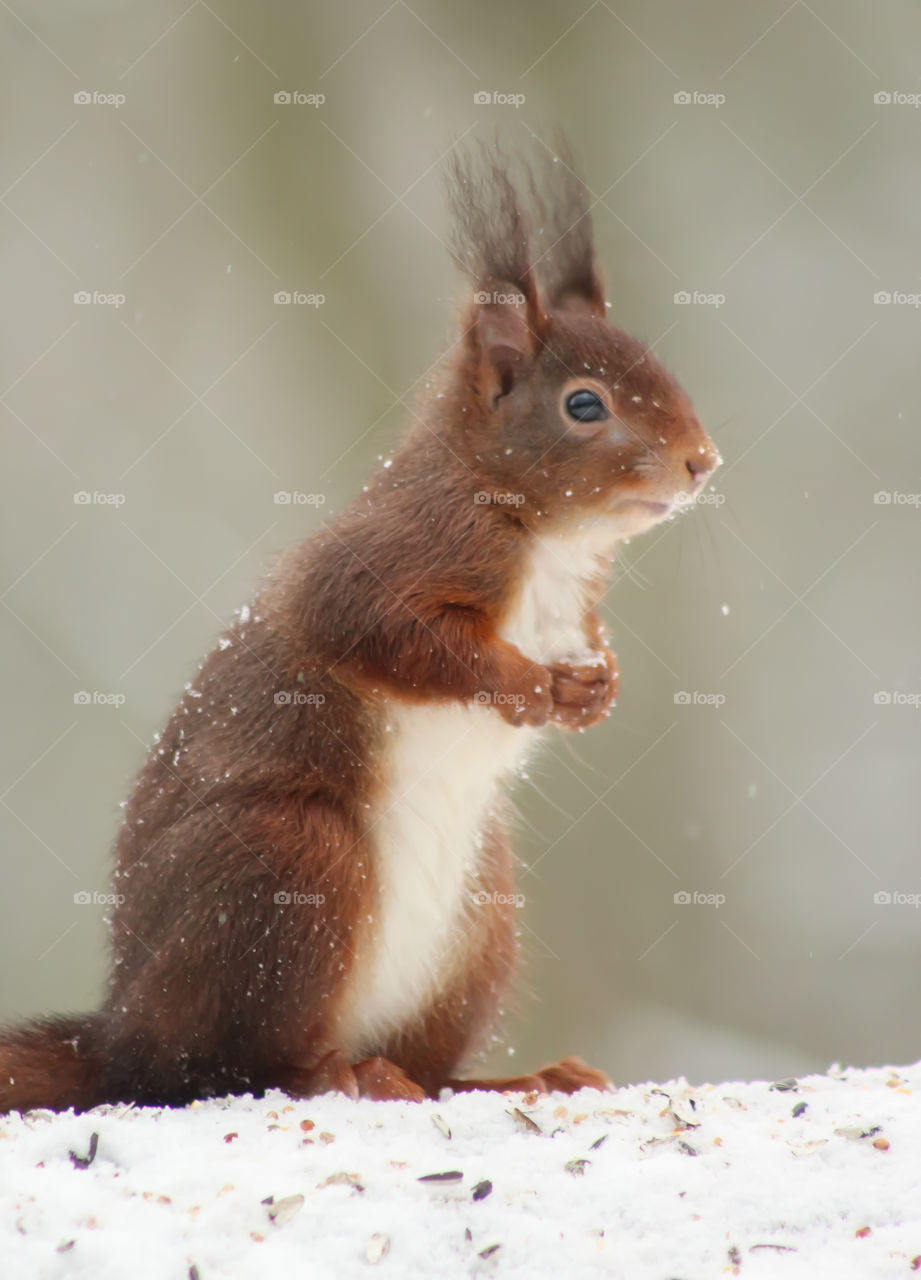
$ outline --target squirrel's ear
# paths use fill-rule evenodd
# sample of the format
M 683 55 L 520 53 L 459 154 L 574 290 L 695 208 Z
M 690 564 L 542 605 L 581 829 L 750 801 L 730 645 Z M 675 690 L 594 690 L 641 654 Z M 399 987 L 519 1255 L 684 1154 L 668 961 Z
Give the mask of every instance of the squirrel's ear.
M 553 303 L 560 310 L 590 313 L 604 319 L 607 313 L 604 291 L 604 281 L 600 266 L 594 258 L 587 258 L 580 272 L 567 280 Z
M 539 338 L 529 323 L 529 309 L 523 294 L 512 292 L 505 294 L 497 292 L 486 296 L 490 301 L 477 301 L 469 332 L 478 360 L 480 376 L 479 381 L 491 407 L 502 396 L 510 392 L 525 372 L 535 353 Z
M 465 311 L 463 330 L 465 374 L 490 408 L 513 389 L 533 361 L 546 329 L 547 318 L 532 263 L 529 232 L 517 190 L 509 176 L 509 166 L 497 142 L 470 153 L 454 148 L 445 163 L 448 202 L 452 217 L 452 241 L 455 260 L 475 289 L 472 309 Z

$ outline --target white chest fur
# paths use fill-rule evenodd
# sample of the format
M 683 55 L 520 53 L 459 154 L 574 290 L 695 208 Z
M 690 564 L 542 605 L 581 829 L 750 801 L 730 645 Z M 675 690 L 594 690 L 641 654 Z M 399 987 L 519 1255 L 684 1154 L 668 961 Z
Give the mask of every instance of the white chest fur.
M 586 657 L 588 646 L 583 628 L 587 590 L 602 565 L 602 557 L 610 558 L 613 547 L 611 532 L 596 526 L 580 534 L 535 539 L 530 552 L 530 560 L 520 597 L 502 629 L 503 637 L 517 646 L 524 654 L 543 663 Z
M 538 735 L 531 729 L 510 727 L 493 707 L 471 704 L 413 705 L 393 703 L 390 714 L 386 796 L 371 831 L 380 898 L 373 920 L 359 923 L 350 992 L 342 1007 L 340 1029 L 343 1046 L 354 1058 L 381 1048 L 389 1035 L 421 1013 L 464 960 L 464 937 L 476 907 L 472 902 L 483 825 L 503 780 L 517 769 Z M 501 629 L 504 637 L 540 663 L 586 655 L 587 645 L 582 627 L 587 587 L 599 568 L 599 554 L 612 551 L 610 535 L 603 546 L 596 533 L 534 541 L 521 594 Z

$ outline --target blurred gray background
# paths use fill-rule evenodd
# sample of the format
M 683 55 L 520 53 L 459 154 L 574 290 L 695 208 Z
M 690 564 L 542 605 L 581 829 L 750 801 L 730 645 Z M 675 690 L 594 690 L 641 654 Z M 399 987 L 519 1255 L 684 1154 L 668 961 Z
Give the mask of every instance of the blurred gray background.
M 308 534 L 351 495 L 400 431 L 413 390 L 453 336 L 455 279 L 448 255 L 436 162 L 455 139 L 501 129 L 513 145 L 562 123 L 582 156 L 615 322 L 648 340 L 684 383 L 726 459 L 706 505 L 627 547 L 605 609 L 622 669 L 622 699 L 608 723 L 580 739 L 556 734 L 520 790 L 525 974 L 493 1066 L 580 1053 L 623 1082 L 683 1074 L 694 1082 L 918 1059 L 921 1042 L 916 996 L 921 937 L 919 632 L 921 317 L 918 13 L 905 3 L 638 0 L 313 3 L 13 0 L 2 8 L 0 109 L 7 124 L 0 162 L 0 417 L 6 449 L 0 509 L 2 687 L 0 1017 L 93 1007 L 105 976 L 105 905 L 74 903 L 75 893 L 104 893 L 119 806 L 153 736 L 234 608 L 249 598 L 274 551 Z M 276 505 L 277 490 L 323 495 L 323 505 Z M 313 301 L 276 304 L 277 291 L 313 295 Z

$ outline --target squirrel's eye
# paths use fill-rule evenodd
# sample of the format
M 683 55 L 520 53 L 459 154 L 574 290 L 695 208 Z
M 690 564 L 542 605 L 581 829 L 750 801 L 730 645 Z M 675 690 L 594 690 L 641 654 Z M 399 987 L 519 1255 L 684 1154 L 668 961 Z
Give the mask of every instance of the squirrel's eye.
M 568 414 L 572 419 L 581 422 L 596 422 L 606 420 L 609 416 L 608 410 L 600 396 L 590 389 L 584 388 L 571 393 L 565 400 L 565 407 Z

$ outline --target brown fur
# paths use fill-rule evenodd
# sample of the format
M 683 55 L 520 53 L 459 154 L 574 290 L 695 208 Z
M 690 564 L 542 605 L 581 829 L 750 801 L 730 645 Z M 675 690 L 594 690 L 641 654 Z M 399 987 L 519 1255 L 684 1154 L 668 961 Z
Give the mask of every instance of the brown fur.
M 478 692 L 519 696 L 490 712 L 517 723 L 583 726 L 599 720 L 616 691 L 616 669 L 593 610 L 585 616 L 586 637 L 605 657 L 605 668 L 543 667 L 499 634 L 521 587 L 527 551 L 534 539 L 633 496 L 645 499 L 653 482 L 689 492 L 715 464 L 715 454 L 680 387 L 641 343 L 607 324 L 583 188 L 566 157 L 529 183 L 544 238 L 539 245 L 500 152 L 488 149 L 477 159 L 455 159 L 448 177 L 458 256 L 473 289 L 462 309 L 460 339 L 417 409 L 417 424 L 367 489 L 317 535 L 284 555 L 255 601 L 222 637 L 176 708 L 134 784 L 116 846 L 113 971 L 100 1013 L 28 1024 L 0 1035 L 0 1109 L 91 1105 L 116 1100 L 176 1104 L 212 1094 L 281 1087 L 303 1094 L 334 1087 L 371 1097 L 435 1094 L 481 1046 L 514 978 L 516 947 L 511 906 L 482 909 L 457 947 L 454 976 L 435 1002 L 361 1064 L 350 1063 L 337 1040 L 337 1011 L 348 985 L 359 922 L 373 915 L 377 892 L 372 817 L 384 794 L 387 701 L 471 700 Z M 602 387 L 627 437 L 572 428 L 559 405 L 563 388 L 588 376 Z M 512 861 L 501 820 L 495 815 L 484 843 L 481 884 L 511 895 Z M 569 1058 L 517 1085 L 573 1088 L 605 1078 Z M 517 505 L 475 499 L 483 493 L 520 495 Z M 521 301 L 494 301 L 512 289 Z

